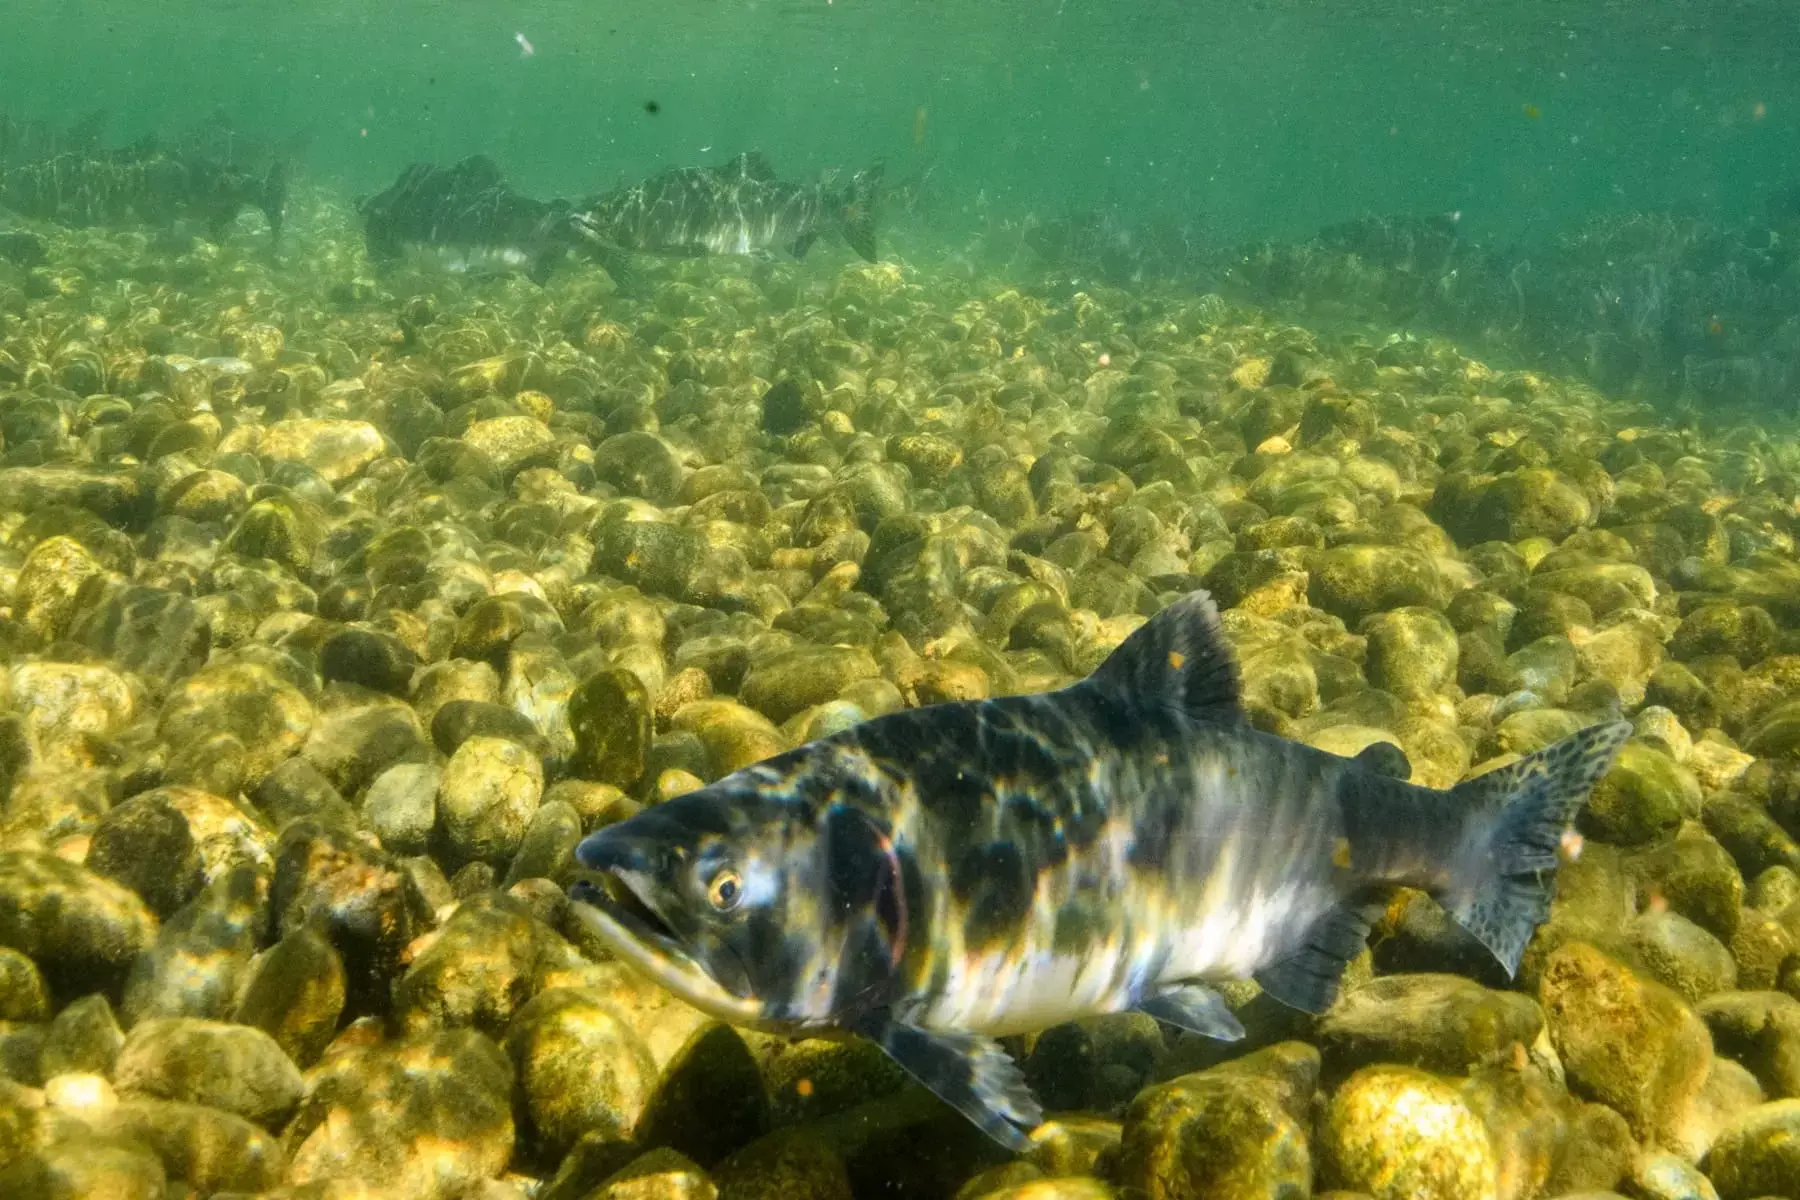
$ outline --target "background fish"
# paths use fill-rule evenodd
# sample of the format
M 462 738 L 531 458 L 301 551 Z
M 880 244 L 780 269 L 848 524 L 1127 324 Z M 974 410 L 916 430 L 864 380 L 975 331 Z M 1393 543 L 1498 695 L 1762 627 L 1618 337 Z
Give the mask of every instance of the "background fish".
M 876 201 L 883 168 L 880 163 L 854 175 L 846 186 L 837 190 L 824 183 L 801 185 L 780 181 L 762 155 L 744 152 L 719 168 L 687 167 L 664 171 L 638 184 L 611 192 L 578 206 L 573 218 L 577 227 L 597 249 L 689 257 L 711 254 L 745 254 L 776 247 L 802 257 L 821 233 L 835 229 L 859 256 L 872 262 L 876 257 Z
M 425 163 L 410 164 L 389 188 L 360 202 L 367 253 L 376 263 L 391 263 L 412 252 L 454 272 L 483 273 L 522 270 L 541 283 L 569 247 L 564 217 L 568 209 L 566 202 L 537 200 L 511 189 L 494 161 L 477 154 L 446 167 Z
M 0 206 L 25 216 L 76 227 L 133 223 L 165 225 L 187 218 L 203 220 L 212 238 L 218 241 L 245 208 L 257 208 L 266 216 L 274 239 L 279 241 L 288 195 L 288 160 L 303 140 L 298 138 L 273 156 L 257 149 L 233 132 L 223 117 L 167 146 L 150 136 L 128 146 L 104 150 L 99 143 L 105 114 L 95 114 L 64 134 L 38 130 L 28 136 L 22 127 L 0 128 Z
M 788 1033 L 846 1030 L 874 1039 L 906 1070 L 1003 1144 L 1020 1149 L 1042 1113 L 1017 1068 L 993 1039 L 1099 1013 L 1140 1010 L 1179 1028 L 1226 1040 L 1244 1032 L 1210 982 L 1253 976 L 1278 1001 L 1311 1012 L 1323 1011 L 1395 886 L 1428 890 L 1512 972 L 1548 906 L 1563 833 L 1632 727 L 1607 722 L 1445 792 L 1407 784 L 1391 748 L 1347 760 L 1251 728 L 1239 707 L 1238 675 L 1209 596 L 1198 591 L 1175 603 L 1129 637 L 1090 678 L 1057 692 L 929 707 L 886 715 L 758 764 L 588 836 L 576 854 L 599 877 L 576 885 L 577 910 L 612 952 L 723 1020 Z

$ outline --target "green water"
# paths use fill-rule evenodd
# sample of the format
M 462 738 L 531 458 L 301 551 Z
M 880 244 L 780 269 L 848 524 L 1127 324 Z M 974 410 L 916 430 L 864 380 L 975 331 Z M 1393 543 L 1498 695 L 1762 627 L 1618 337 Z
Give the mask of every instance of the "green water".
M 0 1197 L 533 1200 L 1297 1200 L 1316 1193 L 1395 1200 L 1800 1196 L 1800 220 L 1800 24 L 1790 0 L 1523 0 L 1446 3 L 1013 0 L 0 2 L 0 117 L 66 129 L 108 113 L 100 147 L 0 164 L 0 201 L 23 207 L 73 158 L 105 187 L 188 186 L 153 218 L 0 210 Z M 743 195 L 779 194 L 810 219 L 750 254 L 662 254 L 621 217 L 647 177 L 740 234 Z M 486 184 L 408 208 L 402 171 L 490 157 L 516 193 Z M 491 226 L 430 249 L 512 251 L 494 273 L 393 249 L 474 211 Z M 180 136 L 221 116 L 288 169 L 210 160 Z M 719 176 L 678 172 L 756 151 L 776 169 Z M 886 198 L 823 186 L 881 161 Z
M 615 2 L 164 3 L 7 0 L 0 49 L 0 110 L 53 119 L 104 107 L 115 113 L 115 136 L 178 126 L 223 108 L 243 127 L 272 135 L 310 131 L 310 173 L 353 190 L 379 189 L 404 162 L 488 152 L 527 190 L 580 194 L 668 165 L 718 161 L 742 148 L 761 148 L 790 173 L 886 157 L 898 176 L 931 159 L 954 212 L 984 203 L 1029 213 L 1108 201 L 1130 211 L 1174 213 L 1211 237 L 1236 238 L 1299 232 L 1362 213 L 1462 210 L 1471 229 L 1511 231 L 1613 208 L 1690 204 L 1731 217 L 1757 210 L 1763 194 L 1795 175 L 1800 78 L 1791 68 L 1792 8 L 1778 2 L 1485 3 L 1098 3 L 1093 0 L 694 2 L 636 6 Z

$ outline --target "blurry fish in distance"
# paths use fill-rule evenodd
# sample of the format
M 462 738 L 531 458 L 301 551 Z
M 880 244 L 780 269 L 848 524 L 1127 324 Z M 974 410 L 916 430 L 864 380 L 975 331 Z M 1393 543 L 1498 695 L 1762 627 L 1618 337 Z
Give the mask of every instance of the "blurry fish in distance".
M 358 210 L 364 221 L 365 246 L 372 262 L 393 264 L 410 254 L 451 272 L 477 274 L 523 273 L 541 284 L 570 246 L 566 222 L 567 202 L 539 201 L 511 189 L 492 160 L 477 154 L 446 167 L 423 163 L 410 164 L 387 189 L 360 202 Z
M 626 255 L 634 253 L 675 257 L 753 254 L 777 247 L 802 258 L 820 234 L 835 230 L 863 259 L 876 260 L 876 196 L 883 169 L 880 163 L 856 174 L 841 190 L 823 182 L 806 186 L 779 180 L 765 158 L 755 153 L 741 153 L 720 167 L 678 167 L 582 203 L 571 216 L 575 226 L 608 271 L 630 271 Z
M 594 875 L 573 885 L 574 910 L 609 951 L 708 1013 L 728 1022 L 802 1036 L 838 1031 L 872 1038 L 909 1073 L 1006 1147 L 1023 1149 L 1042 1112 L 1017 1067 L 994 1039 L 1100 1013 L 1136 1010 L 1198 1035 L 1234 1041 L 1245 1031 L 1212 984 L 1248 976 L 1284 1005 L 1322 1012 L 1395 887 L 1428 891 L 1512 973 L 1548 907 L 1565 831 L 1632 728 L 1619 720 L 1590 727 L 1523 759 L 1443 791 L 1407 784 L 1404 756 L 1385 746 L 1348 760 L 1254 729 L 1241 711 L 1237 670 L 1208 595 L 1194 591 L 1136 630 L 1089 678 L 1055 692 L 896 711 L 774 757 L 588 835 L 575 854 Z
M 257 149 L 221 116 L 167 144 L 151 135 L 125 147 L 106 149 L 100 142 L 106 114 L 95 113 L 67 131 L 27 130 L 0 120 L 0 208 L 71 227 L 141 224 L 167 226 L 189 219 L 204 222 L 209 237 L 220 241 L 243 209 L 260 209 L 269 223 L 272 239 L 279 241 L 288 195 L 289 160 L 298 152 L 299 140 L 272 150 Z

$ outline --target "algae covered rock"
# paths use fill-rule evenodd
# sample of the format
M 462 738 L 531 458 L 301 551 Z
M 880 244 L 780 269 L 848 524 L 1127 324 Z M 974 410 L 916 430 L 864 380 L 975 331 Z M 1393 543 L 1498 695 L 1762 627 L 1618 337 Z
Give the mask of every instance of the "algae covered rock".
M 543 422 L 528 416 L 517 415 L 496 417 L 472 423 L 462 434 L 462 442 L 480 452 L 502 475 L 508 475 L 547 454 L 554 445 L 555 436 Z
M 351 1046 L 331 1056 L 313 1074 L 305 1101 L 285 1131 L 292 1152 L 288 1183 L 303 1186 L 341 1178 L 423 1200 L 453 1200 L 475 1185 L 499 1176 L 512 1155 L 515 1137 L 510 1105 L 512 1071 L 505 1053 L 487 1037 L 469 1030 L 449 1030 L 404 1040 Z
M 312 923 L 292 931 L 259 957 L 250 971 L 233 1020 L 266 1031 L 295 1063 L 306 1067 L 318 1058 L 334 1035 L 346 1001 L 346 978 L 341 958 L 327 937 Z
M 1758 1197 L 1800 1195 L 1800 1099 L 1783 1099 L 1748 1110 L 1718 1134 L 1708 1154 L 1704 1167 L 1722 1200 L 1754 1200 Z
M 1275 1200 L 1291 1194 L 1305 1194 L 1314 1175 L 1309 1133 L 1309 1109 L 1318 1071 L 1317 1053 L 1299 1044 L 1283 1044 L 1211 1070 L 1185 1075 L 1142 1092 L 1128 1109 L 1119 1155 L 1119 1179 L 1132 1193 L 1162 1200 L 1203 1195 L 1228 1200 Z
M 115 1063 L 113 1078 L 122 1096 L 136 1095 L 210 1106 L 271 1128 L 279 1128 L 299 1101 L 304 1088 L 298 1069 L 269 1034 L 248 1026 L 187 1018 L 156 1018 L 140 1022 L 130 1031 Z
M 511 740 L 474 736 L 463 743 L 445 766 L 439 787 L 438 810 L 445 837 L 459 861 L 483 861 L 501 867 L 517 850 L 542 797 L 544 776 L 541 760 Z
M 675 1150 L 659 1147 L 636 1158 L 615 1172 L 607 1173 L 590 1188 L 574 1182 L 577 1177 L 567 1162 L 548 1186 L 545 1200 L 717 1200 L 719 1193 L 716 1185 L 703 1169 Z M 566 1178 L 571 1186 L 564 1186 Z
M 1448 620 L 1438 612 L 1422 607 L 1403 607 L 1368 619 L 1359 629 L 1368 639 L 1367 673 L 1370 683 L 1407 700 L 1431 698 L 1441 694 L 1457 677 L 1459 647 L 1456 633 Z
M 819 1133 L 803 1128 L 778 1131 L 745 1147 L 716 1166 L 713 1171 L 721 1197 L 740 1196 L 747 1200 L 854 1200 L 850 1179 L 840 1153 Z
M 246 748 L 248 782 L 257 783 L 282 761 L 299 751 L 314 720 L 314 707 L 306 694 L 272 669 L 249 661 L 209 667 L 184 680 L 171 694 L 162 711 L 158 728 L 162 737 L 177 749 L 219 734 L 230 734 Z
M 389 768 L 374 779 L 363 798 L 361 810 L 363 823 L 380 841 L 384 849 L 397 854 L 417 854 L 426 850 L 437 819 L 437 794 L 441 786 L 442 768 L 428 763 L 402 763 Z
M 164 797 L 151 793 L 128 800 L 110 810 L 100 821 L 91 838 L 84 864 L 88 869 L 131 887 L 159 917 L 165 918 L 193 898 L 205 881 L 205 863 L 185 815 Z
M 343 680 L 382 692 L 405 695 L 418 664 L 417 655 L 396 637 L 378 631 L 350 628 L 334 634 L 319 650 L 319 672 L 324 681 Z
M 0 942 L 30 957 L 54 985 L 76 991 L 100 990 L 117 984 L 138 954 L 149 946 L 157 929 L 156 919 L 138 895 L 125 886 L 55 856 L 24 851 L 0 852 Z
M 1307 560 L 1309 572 L 1309 599 L 1315 606 L 1350 623 L 1375 613 L 1406 606 L 1438 608 L 1447 602 L 1451 589 L 1432 558 L 1416 550 L 1370 544 L 1352 544 L 1314 553 Z
M 1537 536 L 1557 541 L 1589 523 L 1593 515 L 1591 501 L 1574 483 L 1553 470 L 1529 466 L 1481 481 L 1462 476 L 1447 476 L 1435 490 L 1428 511 L 1463 546 L 1497 539 L 1514 542 Z
M 429 945 L 423 949 L 393 986 L 394 1017 L 409 1031 L 420 1032 L 439 1027 L 474 1026 L 502 1036 L 515 1012 L 535 992 L 546 954 L 559 940 L 522 902 L 506 895 L 486 890 L 464 900 Z
M 262 455 L 275 461 L 304 463 L 333 484 L 349 478 L 382 455 L 384 444 L 380 431 L 366 421 L 298 418 L 277 422 L 263 432 L 258 449 Z
M 1486 988 L 1471 980 L 1448 974 L 1385 975 L 1348 991 L 1319 1020 L 1316 1033 L 1328 1072 L 1339 1076 L 1368 1065 L 1385 1062 L 1410 1065 L 1445 1074 L 1460 1074 L 1475 1064 L 1509 1051 L 1516 1043 L 1531 1046 L 1543 1028 L 1543 1013 L 1529 996 Z
M 1583 831 L 1613 844 L 1634 845 L 1657 840 L 1674 832 L 1683 820 L 1700 815 L 1702 795 L 1697 781 L 1664 752 L 1634 739 L 1622 747 L 1613 765 L 1595 785 L 1578 822 Z
M 853 683 L 880 675 L 879 666 L 869 652 L 851 647 L 797 647 L 753 664 L 744 680 L 740 694 L 745 703 L 778 723 L 815 704 L 832 700 Z
M 50 1015 L 48 997 L 44 981 L 37 967 L 28 956 L 14 949 L 0 946 L 0 1021 L 15 1022 L 37 1022 L 46 1020 Z
M 652 735 L 652 706 L 648 691 L 638 677 L 625 670 L 607 670 L 597 674 L 580 683 L 568 700 L 568 719 L 576 747 L 572 768 L 583 778 L 624 788 L 636 782 L 643 774 Z
M 1674 911 L 1654 909 L 1639 916 L 1626 935 L 1635 960 L 1649 976 L 1675 991 L 1691 1004 L 1718 992 L 1728 991 L 1737 984 L 1737 967 L 1728 948 L 1704 929 Z
M 1674 1140 L 1706 1082 L 1713 1047 L 1705 1026 L 1676 994 L 1661 985 L 1635 976 L 1628 967 L 1586 944 L 1571 941 L 1550 955 L 1538 986 L 1551 1038 L 1567 1070 L 1571 1088 L 1578 1094 L 1613 1107 L 1625 1117 L 1635 1135 L 1644 1140 Z
M 505 1044 L 514 1064 L 536 1142 L 544 1152 L 563 1153 L 580 1137 L 600 1137 L 628 1146 L 659 1076 L 658 1066 L 631 1026 L 601 995 L 589 989 L 553 988 L 540 993 L 516 1012 L 509 1026 Z
M 1498 1167 L 1488 1129 L 1451 1082 L 1412 1067 L 1377 1065 L 1355 1072 L 1333 1095 L 1321 1123 L 1319 1147 L 1323 1180 L 1383 1200 L 1494 1200 L 1498 1195 Z
M 125 1039 L 106 995 L 96 993 L 81 997 L 62 1008 L 51 1022 L 39 1052 L 39 1074 L 46 1079 L 65 1074 L 86 1074 L 109 1075 Z
M 167 1100 L 127 1099 L 106 1111 L 96 1124 L 100 1133 L 147 1146 L 157 1155 L 170 1179 L 182 1181 L 202 1195 L 229 1192 L 259 1192 L 277 1187 L 286 1171 L 286 1157 L 276 1137 L 242 1117 L 209 1106 Z

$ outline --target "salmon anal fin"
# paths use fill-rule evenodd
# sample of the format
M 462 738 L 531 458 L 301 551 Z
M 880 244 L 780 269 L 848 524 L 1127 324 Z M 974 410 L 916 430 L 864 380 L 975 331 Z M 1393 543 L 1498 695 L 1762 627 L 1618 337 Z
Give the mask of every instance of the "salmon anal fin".
M 1195 1034 L 1222 1041 L 1236 1041 L 1245 1037 L 1245 1029 L 1217 991 L 1202 984 L 1190 983 L 1176 986 L 1144 1000 L 1137 1005 L 1138 1010 L 1164 1023 Z
M 1382 913 L 1383 905 L 1358 899 L 1341 904 L 1313 923 L 1299 951 L 1255 973 L 1254 978 L 1266 992 L 1287 1006 L 1311 1013 L 1321 1013 L 1331 1006 L 1337 995 L 1339 983 L 1349 961 L 1363 950 L 1370 928 Z

